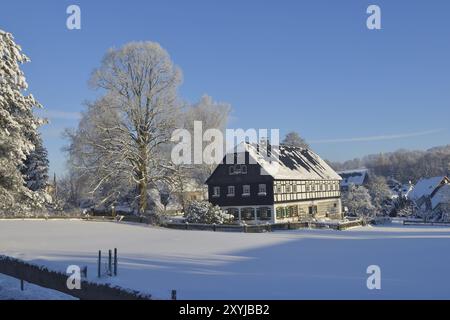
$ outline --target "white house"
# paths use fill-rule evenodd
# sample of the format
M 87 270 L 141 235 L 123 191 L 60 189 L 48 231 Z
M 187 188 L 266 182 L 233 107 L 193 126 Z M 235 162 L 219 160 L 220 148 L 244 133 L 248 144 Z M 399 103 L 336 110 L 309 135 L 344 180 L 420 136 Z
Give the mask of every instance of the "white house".
M 366 185 L 369 181 L 369 170 L 364 168 L 360 169 L 340 171 L 337 172 L 342 178 L 340 185 L 342 190 L 348 190 L 348 187 L 352 184 L 356 186 L 361 186 Z
M 431 210 L 432 208 L 431 200 L 433 197 L 441 187 L 450 183 L 450 179 L 445 176 L 437 176 L 439 177 L 424 178 L 419 180 L 414 187 L 414 189 L 410 192 L 409 197 L 418 207 L 424 210 Z

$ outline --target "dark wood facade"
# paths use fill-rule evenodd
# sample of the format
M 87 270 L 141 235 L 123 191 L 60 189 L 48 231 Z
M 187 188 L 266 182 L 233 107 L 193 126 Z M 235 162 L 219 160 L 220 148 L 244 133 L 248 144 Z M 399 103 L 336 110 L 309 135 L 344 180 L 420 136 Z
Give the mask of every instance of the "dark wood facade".
M 254 221 L 262 220 L 283 221 L 295 221 L 299 219 L 319 217 L 332 217 L 341 218 L 340 185 L 339 177 L 326 179 L 287 179 L 277 178 L 272 175 L 262 174 L 266 170 L 259 164 L 250 164 L 247 152 L 243 164 L 220 164 L 206 182 L 208 186 L 208 199 L 212 204 L 220 206 L 238 219 Z

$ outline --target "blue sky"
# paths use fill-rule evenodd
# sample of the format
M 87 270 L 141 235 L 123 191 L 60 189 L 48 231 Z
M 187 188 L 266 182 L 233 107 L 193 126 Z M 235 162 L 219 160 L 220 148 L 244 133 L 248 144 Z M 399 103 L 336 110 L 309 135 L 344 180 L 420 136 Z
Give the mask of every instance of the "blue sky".
M 63 172 L 65 157 L 61 150 L 65 142 L 60 135 L 64 128 L 77 126 L 78 112 L 83 110 L 83 101 L 94 99 L 98 93 L 89 88 L 88 81 L 92 70 L 97 67 L 108 48 L 120 46 L 130 41 L 143 40 L 157 41 L 168 51 L 176 64 L 183 70 L 184 80 L 179 92 L 183 99 L 195 103 L 205 92 L 216 100 L 230 103 L 234 107 L 229 128 L 280 128 L 282 134 L 292 130 L 298 131 L 323 158 L 340 161 L 371 153 L 392 151 L 400 148 L 421 149 L 450 143 L 450 50 L 449 1 L 367 1 L 359 0 L 257 1 L 253 0 L 179 1 L 64 1 L 60 0 L 24 1 L 1 0 L 0 28 L 12 33 L 32 62 L 23 66 L 32 92 L 44 106 L 51 123 L 42 129 L 51 164 L 51 171 Z M 366 9 L 371 4 L 379 4 L 382 14 L 382 30 L 367 30 L 366 25 Z M 80 5 L 82 15 L 82 30 L 66 29 L 66 8 L 71 4 Z

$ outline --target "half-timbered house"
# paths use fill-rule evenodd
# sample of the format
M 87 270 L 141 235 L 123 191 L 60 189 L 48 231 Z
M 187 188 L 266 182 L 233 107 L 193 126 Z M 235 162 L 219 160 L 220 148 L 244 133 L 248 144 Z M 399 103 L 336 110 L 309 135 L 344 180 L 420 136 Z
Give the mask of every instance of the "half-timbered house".
M 267 158 L 264 153 L 268 150 L 259 145 L 246 142 L 236 148 L 226 156 L 207 180 L 209 201 L 234 215 L 236 220 L 250 223 L 299 221 L 314 218 L 328 218 L 341 219 L 342 215 L 340 192 L 340 182 L 341 178 L 330 166 L 311 150 L 302 148 L 282 145 L 272 151 L 268 146 L 271 157 Z M 234 161 L 224 161 L 228 157 Z

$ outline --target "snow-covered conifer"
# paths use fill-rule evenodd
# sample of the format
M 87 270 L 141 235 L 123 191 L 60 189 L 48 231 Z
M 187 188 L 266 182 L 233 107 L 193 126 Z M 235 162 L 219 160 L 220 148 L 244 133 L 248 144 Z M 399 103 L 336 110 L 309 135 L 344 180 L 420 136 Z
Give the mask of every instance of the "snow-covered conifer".
M 49 167 L 48 154 L 46 149 L 43 144 L 42 138 L 39 133 L 36 137 L 35 146 L 34 150 L 28 155 L 23 165 L 22 170 L 24 177 L 26 185 L 30 190 L 35 191 L 43 190 L 46 186 L 48 181 L 48 173 Z
M 33 115 L 33 107 L 41 107 L 32 94 L 24 95 L 23 93 L 28 87 L 23 73 L 20 68 L 21 64 L 30 61 L 21 51 L 21 47 L 16 44 L 12 35 L 0 29 L 0 211 L 15 213 L 38 204 L 41 197 L 26 187 L 20 170 L 26 157 L 34 148 L 33 142 L 37 134 L 37 128 L 43 122 Z

